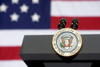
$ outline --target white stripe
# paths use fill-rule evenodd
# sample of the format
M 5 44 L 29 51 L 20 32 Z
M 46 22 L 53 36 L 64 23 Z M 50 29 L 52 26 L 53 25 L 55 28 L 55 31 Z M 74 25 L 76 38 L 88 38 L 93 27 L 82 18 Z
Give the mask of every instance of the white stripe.
M 27 65 L 21 60 L 12 60 L 4 61 L 6 60 L 2 61 L 0 59 L 0 67 L 27 67 Z
M 21 46 L 23 39 L 24 35 L 48 35 L 55 34 L 53 33 L 57 31 L 53 30 L 0 30 L 0 46 Z
M 53 35 L 59 30 L 0 30 L 0 46 L 21 46 L 23 39 L 24 35 Z M 81 34 L 87 34 L 85 35 L 89 34 L 87 35 L 94 34 L 100 34 L 100 30 L 79 30 L 78 32 Z
M 100 16 L 100 1 L 52 1 L 51 4 L 51 15 L 54 16 L 81 16 L 79 17 L 83 16 L 81 17 L 86 16 Z

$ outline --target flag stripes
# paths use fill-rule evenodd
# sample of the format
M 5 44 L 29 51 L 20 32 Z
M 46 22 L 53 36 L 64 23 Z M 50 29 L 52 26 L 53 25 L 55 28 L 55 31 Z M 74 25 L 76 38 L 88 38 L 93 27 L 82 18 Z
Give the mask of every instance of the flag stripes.
M 52 1 L 51 4 L 51 16 L 63 16 L 76 17 L 74 16 L 83 17 L 100 17 L 100 1 Z
M 53 35 L 59 30 L 57 29 L 53 30 L 47 29 L 49 30 L 45 30 L 41 29 L 42 30 L 10 30 L 0 31 L 0 47 L 14 47 L 21 46 L 23 41 L 24 35 Z M 100 34 L 100 30 L 76 30 L 81 34 L 87 35 L 96 34 Z
M 0 67 L 27 67 L 27 65 L 21 60 L 0 60 Z
M 7 47 L 0 47 L 0 60 L 21 60 L 21 57 L 19 56 L 20 48 L 22 47 L 18 46 L 14 47 L 9 47 L 5 46 Z M 1 67 L 1 66 L 0 65 L 0 67 Z
M 79 19 L 79 28 L 77 29 L 82 30 L 100 30 L 100 17 L 76 17 L 77 18 Z M 51 28 L 54 29 L 58 29 L 58 26 L 57 28 L 59 20 L 62 18 L 66 18 L 67 20 L 66 28 L 67 27 L 69 27 L 70 28 L 72 20 L 74 19 L 72 18 L 76 18 L 74 17 L 67 17 L 61 16 L 63 17 L 58 17 L 52 16 L 51 19 L 52 24 L 51 22 Z

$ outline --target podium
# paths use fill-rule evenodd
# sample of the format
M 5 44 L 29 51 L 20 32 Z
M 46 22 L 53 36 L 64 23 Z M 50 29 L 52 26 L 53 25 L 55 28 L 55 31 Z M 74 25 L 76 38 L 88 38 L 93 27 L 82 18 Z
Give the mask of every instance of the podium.
M 25 35 L 23 41 L 20 52 L 20 55 L 23 60 L 27 65 L 29 67 L 35 67 L 33 66 L 39 67 L 37 66 L 42 67 L 68 67 L 66 66 L 71 67 L 85 67 L 83 66 L 88 67 L 100 67 L 99 63 L 100 65 L 100 37 L 99 33 L 98 35 L 92 34 L 94 35 L 82 35 L 83 43 L 83 44 L 82 48 L 80 52 L 74 56 L 70 57 L 64 57 L 60 56 L 53 50 L 52 45 L 52 39 L 53 35 Z

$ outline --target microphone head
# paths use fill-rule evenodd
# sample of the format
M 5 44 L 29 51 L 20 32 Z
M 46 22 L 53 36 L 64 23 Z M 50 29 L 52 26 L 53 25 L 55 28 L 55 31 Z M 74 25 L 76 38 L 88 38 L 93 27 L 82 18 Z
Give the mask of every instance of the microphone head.
M 71 28 L 76 30 L 77 28 L 78 30 L 78 24 L 71 24 Z
M 66 28 L 65 27 L 65 25 L 63 24 L 58 24 L 58 29 Z
M 68 21 L 64 18 L 62 18 L 59 23 L 58 25 L 58 29 L 60 29 L 65 28 L 66 24 L 66 21 Z
M 62 24 L 66 25 L 67 20 L 64 18 L 63 18 L 60 20 L 60 24 Z
M 73 24 L 78 24 L 79 20 L 76 18 L 75 17 L 72 21 Z

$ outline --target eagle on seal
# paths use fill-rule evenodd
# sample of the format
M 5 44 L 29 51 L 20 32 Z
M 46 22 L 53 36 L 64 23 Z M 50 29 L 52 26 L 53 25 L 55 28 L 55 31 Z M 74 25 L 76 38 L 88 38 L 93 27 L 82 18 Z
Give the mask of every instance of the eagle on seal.
M 61 40 L 60 44 L 61 48 L 65 48 L 66 49 L 73 46 L 71 45 L 73 38 L 73 37 L 69 35 L 65 36 L 63 36 L 62 35 Z

